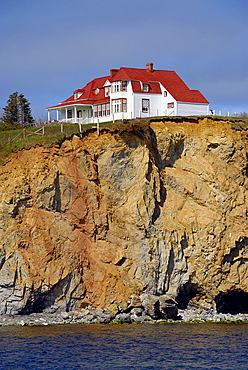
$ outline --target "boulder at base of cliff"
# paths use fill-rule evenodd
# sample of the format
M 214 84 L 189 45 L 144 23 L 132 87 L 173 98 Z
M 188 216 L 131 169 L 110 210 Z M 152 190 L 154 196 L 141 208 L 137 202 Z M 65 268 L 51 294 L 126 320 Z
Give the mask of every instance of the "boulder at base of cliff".
M 177 318 L 178 310 L 177 304 L 175 300 L 170 296 L 165 294 L 165 295 L 158 296 L 150 294 L 141 294 L 140 299 L 144 308 L 145 313 L 153 319 L 175 319 Z

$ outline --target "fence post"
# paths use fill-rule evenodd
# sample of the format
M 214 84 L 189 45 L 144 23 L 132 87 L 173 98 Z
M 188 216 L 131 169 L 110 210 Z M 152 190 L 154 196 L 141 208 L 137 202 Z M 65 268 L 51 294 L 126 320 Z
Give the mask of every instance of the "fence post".
M 97 121 L 97 131 L 98 137 L 100 133 L 99 124 L 99 118 Z
M 44 125 L 42 128 L 42 134 L 44 137 L 45 132 L 44 129 Z
M 63 133 L 63 123 L 61 123 L 61 133 Z
M 26 137 L 26 129 L 24 129 L 23 132 L 23 139 L 27 138 Z

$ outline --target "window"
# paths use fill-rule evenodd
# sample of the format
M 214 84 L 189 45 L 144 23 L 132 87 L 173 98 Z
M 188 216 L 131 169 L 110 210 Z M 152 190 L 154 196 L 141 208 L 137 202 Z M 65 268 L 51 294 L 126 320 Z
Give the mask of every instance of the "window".
M 97 105 L 95 106 L 93 106 L 93 115 L 94 117 L 98 117 L 98 109 Z
M 102 116 L 106 116 L 106 104 L 102 104 Z
M 127 100 L 125 99 L 114 99 L 116 100 L 112 100 L 112 113 L 126 112 L 127 110 Z
M 99 104 L 98 107 L 98 117 L 102 117 L 102 104 Z
M 167 108 L 174 108 L 174 103 L 172 102 L 173 103 L 169 103 L 167 104 Z
M 127 82 L 129 81 L 122 81 L 122 91 L 125 92 L 127 91 Z
M 67 113 L 67 117 L 68 119 L 72 118 L 72 110 L 68 110 Z
M 123 112 L 127 112 L 127 100 L 126 99 L 122 99 L 122 110 Z
M 143 91 L 144 91 L 148 92 L 149 90 L 149 85 L 147 84 L 143 84 Z
M 108 97 L 110 93 L 110 87 L 105 87 L 105 97 Z
M 115 113 L 121 112 L 121 99 L 117 99 L 119 100 L 113 100 L 112 103 L 112 112 Z
M 149 99 L 142 99 L 142 112 L 146 113 L 149 112 L 150 107 L 150 103 Z
M 124 91 L 125 92 L 127 91 L 127 87 L 128 81 L 115 81 L 112 83 L 112 87 L 111 90 L 113 93 L 116 92 Z
M 110 114 L 110 103 L 106 103 L 106 116 L 109 116 Z
M 77 118 L 82 118 L 82 110 L 77 110 Z
M 110 103 L 103 103 L 105 104 L 100 104 L 93 106 L 93 115 L 95 118 L 100 117 L 109 116 L 110 114 Z
M 167 91 L 164 91 L 164 97 L 168 96 L 167 95 Z
M 112 83 L 112 92 L 117 92 L 121 91 L 121 81 L 116 81 Z

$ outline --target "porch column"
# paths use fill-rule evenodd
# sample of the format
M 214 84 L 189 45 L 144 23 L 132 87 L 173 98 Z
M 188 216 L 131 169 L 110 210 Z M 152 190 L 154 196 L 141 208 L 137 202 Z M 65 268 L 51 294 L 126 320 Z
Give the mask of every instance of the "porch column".
M 77 122 L 77 109 L 75 105 L 74 109 L 75 123 Z
M 48 110 L 48 122 L 50 122 L 50 110 Z
M 59 110 L 56 111 L 57 115 L 57 122 L 59 119 Z
M 67 112 L 67 108 L 65 108 L 65 119 L 67 120 L 68 117 Z

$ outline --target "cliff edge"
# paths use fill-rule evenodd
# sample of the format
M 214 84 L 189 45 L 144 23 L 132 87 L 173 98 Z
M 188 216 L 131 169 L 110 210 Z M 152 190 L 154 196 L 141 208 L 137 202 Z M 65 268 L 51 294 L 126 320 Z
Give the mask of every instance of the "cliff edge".
M 27 314 L 37 312 L 48 312 L 80 310 L 88 306 L 107 309 L 111 312 L 118 313 L 142 308 L 148 314 L 156 316 L 163 306 L 163 299 L 167 300 L 167 306 L 176 302 L 179 308 L 195 307 L 205 309 L 217 308 L 218 312 L 248 312 L 247 162 L 247 137 L 243 132 L 233 130 L 228 122 L 205 118 L 194 121 L 186 119 L 180 122 L 151 122 L 149 126 L 131 130 L 126 129 L 116 132 L 102 130 L 99 136 L 93 131 L 86 134 L 76 134 L 51 148 L 37 147 L 14 154 L 5 165 L 0 167 L 0 244 L 0 314 Z

